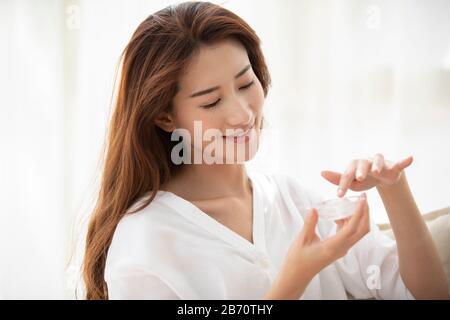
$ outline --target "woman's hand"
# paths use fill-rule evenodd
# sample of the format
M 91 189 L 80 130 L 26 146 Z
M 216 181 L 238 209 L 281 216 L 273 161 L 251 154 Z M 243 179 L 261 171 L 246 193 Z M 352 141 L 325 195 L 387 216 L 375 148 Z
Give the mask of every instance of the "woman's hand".
M 284 261 L 284 271 L 295 278 L 290 280 L 294 282 L 305 277 L 310 280 L 322 269 L 336 260 L 346 255 L 347 251 L 366 234 L 370 231 L 369 209 L 365 193 L 363 193 L 353 216 L 345 220 L 345 223 L 341 223 L 336 234 L 325 240 L 321 240 L 315 232 L 318 218 L 317 209 L 312 208 L 306 217 L 303 228 L 292 244 Z
M 337 193 L 339 197 L 343 197 L 349 188 L 354 191 L 362 191 L 370 189 L 376 186 L 387 186 L 396 183 L 401 177 L 405 168 L 412 164 L 413 158 L 412 156 L 397 162 L 392 162 L 384 159 L 382 154 L 377 153 L 374 156 L 367 159 L 356 159 L 350 162 L 345 172 L 342 174 L 338 172 L 330 171 L 322 171 L 321 174 L 325 179 L 334 184 L 339 186 Z

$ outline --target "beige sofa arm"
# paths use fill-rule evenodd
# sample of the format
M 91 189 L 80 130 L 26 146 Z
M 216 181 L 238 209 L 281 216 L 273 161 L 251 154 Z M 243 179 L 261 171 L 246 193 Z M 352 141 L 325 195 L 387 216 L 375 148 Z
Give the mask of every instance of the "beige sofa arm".
M 426 223 L 436 245 L 440 256 L 443 262 L 448 284 L 450 284 L 450 207 L 446 207 L 441 209 L 426 213 L 423 217 Z M 379 228 L 384 233 L 394 239 L 390 224 L 386 224 L 378 224 Z

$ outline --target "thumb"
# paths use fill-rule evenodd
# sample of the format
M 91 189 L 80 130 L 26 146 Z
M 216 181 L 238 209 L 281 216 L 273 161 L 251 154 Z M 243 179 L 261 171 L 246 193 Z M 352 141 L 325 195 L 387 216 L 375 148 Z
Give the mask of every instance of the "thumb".
M 312 208 L 308 213 L 305 218 L 304 223 L 303 230 L 302 228 L 302 233 L 306 235 L 313 235 L 315 232 L 315 228 L 317 224 L 318 219 L 318 215 L 317 210 L 318 209 Z

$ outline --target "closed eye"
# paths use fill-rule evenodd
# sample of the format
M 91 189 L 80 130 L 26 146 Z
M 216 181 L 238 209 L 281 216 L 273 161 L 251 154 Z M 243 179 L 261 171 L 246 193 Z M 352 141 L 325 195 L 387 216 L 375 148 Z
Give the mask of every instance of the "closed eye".
M 249 84 L 242 87 L 239 89 L 245 90 L 252 86 L 254 83 L 254 81 L 251 81 Z
M 202 106 L 202 108 L 207 109 L 209 109 L 215 107 L 219 103 L 221 99 L 219 98 L 217 101 L 211 104 L 206 105 Z M 238 89 L 242 90 L 246 90 L 251 87 L 254 83 L 254 80 L 252 81 L 248 84 Z
M 207 109 L 213 108 L 215 106 L 219 103 L 221 99 L 218 99 L 217 101 L 211 104 L 205 105 L 206 106 L 201 106 L 202 108 Z

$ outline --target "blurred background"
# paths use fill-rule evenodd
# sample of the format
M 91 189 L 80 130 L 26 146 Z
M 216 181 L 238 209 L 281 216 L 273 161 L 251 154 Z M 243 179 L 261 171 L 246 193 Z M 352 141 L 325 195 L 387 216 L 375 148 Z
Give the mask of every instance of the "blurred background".
M 260 153 L 248 164 L 263 170 L 288 173 L 300 182 L 330 197 L 335 197 L 337 188 L 320 177 L 320 170 L 343 171 L 352 158 L 368 157 L 378 152 L 394 162 L 413 154 L 414 162 L 406 171 L 411 188 L 422 213 L 448 206 L 450 201 L 450 0 L 353 0 L 343 1 L 321 0 L 230 0 L 212 2 L 220 4 L 244 18 L 259 35 L 274 83 L 264 106 L 269 129 Z M 111 100 L 115 74 L 121 52 L 139 23 L 152 13 L 178 1 L 146 0 L 113 1 L 109 0 L 0 0 L 0 7 L 0 268 L 0 299 L 73 299 L 78 257 L 72 253 L 79 240 L 79 230 L 92 208 L 99 177 L 99 162 L 111 108 Z M 375 189 L 367 192 L 372 218 L 379 223 L 387 222 L 387 215 Z

